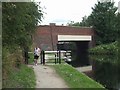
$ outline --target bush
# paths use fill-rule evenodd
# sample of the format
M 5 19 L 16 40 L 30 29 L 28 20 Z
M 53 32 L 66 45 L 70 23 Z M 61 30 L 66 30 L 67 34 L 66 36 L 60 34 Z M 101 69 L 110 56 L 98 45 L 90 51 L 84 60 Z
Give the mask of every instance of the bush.
M 36 82 L 35 83 L 36 79 L 35 81 L 35 76 L 34 72 L 32 68 L 28 67 L 25 65 L 21 65 L 19 68 L 21 69 L 14 69 L 10 71 L 12 72 L 10 72 L 8 77 L 7 80 L 5 80 L 3 84 L 3 88 L 35 88 Z
M 118 41 L 116 41 L 110 44 L 103 44 L 89 50 L 90 55 L 91 53 L 94 54 L 110 54 L 114 55 L 118 54 Z
M 12 69 L 16 68 L 20 68 L 20 66 L 23 61 L 21 60 L 23 60 L 22 53 L 19 49 L 15 49 L 17 50 L 13 52 L 15 53 L 12 53 L 9 51 L 10 50 L 5 47 L 3 47 L 2 50 L 3 55 L 2 58 L 2 66 L 3 74 L 2 72 L 3 80 L 6 80 L 9 75 L 9 73 L 10 73 Z

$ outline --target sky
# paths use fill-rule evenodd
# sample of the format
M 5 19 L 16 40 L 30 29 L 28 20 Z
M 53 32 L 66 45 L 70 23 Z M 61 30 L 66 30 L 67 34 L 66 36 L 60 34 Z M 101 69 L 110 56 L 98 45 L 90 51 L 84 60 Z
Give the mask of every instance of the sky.
M 42 19 L 41 25 L 49 25 L 49 23 L 56 23 L 56 25 L 63 25 L 61 24 L 65 25 L 71 21 L 78 22 L 80 22 L 85 15 L 88 16 L 90 15 L 92 11 L 91 7 L 95 7 L 94 6 L 97 2 L 99 0 L 34 0 L 37 2 L 41 2 L 40 5 L 45 13 L 44 14 L 44 19 Z M 118 6 L 118 3 L 120 0 L 114 0 L 115 4 L 115 6 Z

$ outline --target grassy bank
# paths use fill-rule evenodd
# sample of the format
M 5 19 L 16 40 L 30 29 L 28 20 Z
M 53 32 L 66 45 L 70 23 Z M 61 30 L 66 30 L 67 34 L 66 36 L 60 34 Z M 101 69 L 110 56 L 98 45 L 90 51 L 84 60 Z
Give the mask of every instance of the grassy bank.
M 82 73 L 81 73 L 75 69 L 71 66 L 67 64 L 59 64 L 61 65 L 56 65 L 50 66 L 55 69 L 58 74 L 62 77 L 70 88 L 105 88 L 103 86 L 91 79 L 87 76 Z
M 22 66 L 18 69 L 12 70 L 10 74 L 9 75 L 8 79 L 4 81 L 3 89 L 4 88 L 35 88 L 36 82 L 35 84 L 36 79 L 35 81 L 35 75 L 32 69 L 33 68 L 30 68 L 25 65 L 20 65 Z

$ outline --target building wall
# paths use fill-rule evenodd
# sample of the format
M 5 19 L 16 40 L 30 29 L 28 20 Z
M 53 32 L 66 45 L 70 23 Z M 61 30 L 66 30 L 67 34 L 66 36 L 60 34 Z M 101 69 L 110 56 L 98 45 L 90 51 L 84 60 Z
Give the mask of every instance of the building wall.
M 53 24 L 52 25 L 48 25 L 38 26 L 35 32 L 34 38 L 34 42 L 41 48 L 44 50 L 56 50 L 57 48 L 58 39 L 58 35 L 91 35 L 92 37 L 92 42 L 88 43 L 90 44 L 90 47 L 94 45 L 95 41 L 94 43 L 94 32 L 92 28 L 80 28 L 76 27 L 64 26 L 57 26 Z

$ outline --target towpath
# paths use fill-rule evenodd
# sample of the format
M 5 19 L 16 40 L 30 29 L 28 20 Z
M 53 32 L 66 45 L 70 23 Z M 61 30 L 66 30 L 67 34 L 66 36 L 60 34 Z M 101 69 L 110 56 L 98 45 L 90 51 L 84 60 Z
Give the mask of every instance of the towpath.
M 56 73 L 54 69 L 46 65 L 44 65 L 38 64 L 37 66 L 33 66 L 34 71 L 36 76 L 36 88 L 68 88 L 68 87 L 62 78 L 61 79 L 57 73 Z

